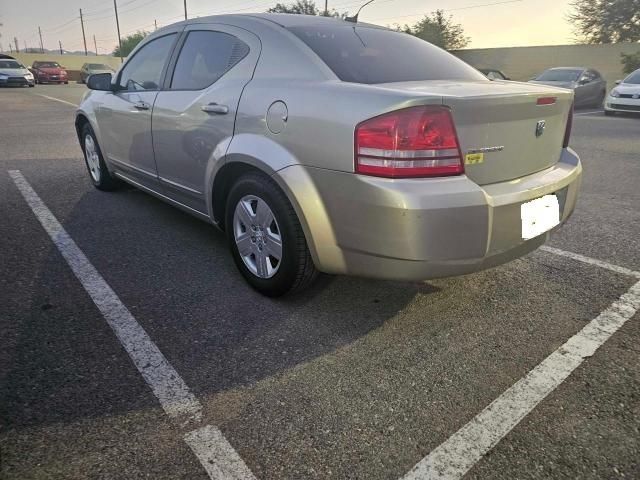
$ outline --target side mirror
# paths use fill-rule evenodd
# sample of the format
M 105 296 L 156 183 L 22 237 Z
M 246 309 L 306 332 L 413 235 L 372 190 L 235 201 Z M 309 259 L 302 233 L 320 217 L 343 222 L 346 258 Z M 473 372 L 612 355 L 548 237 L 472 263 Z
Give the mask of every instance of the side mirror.
M 591 82 L 590 81 L 590 80 L 586 78 L 583 78 L 578 81 L 579 86 L 580 85 L 585 85 Z
M 621 84 L 622 82 L 622 80 L 616 80 L 615 83 L 617 85 Z
M 112 78 L 112 73 L 101 73 L 99 74 L 94 74 L 89 76 L 87 80 L 87 87 L 92 90 L 105 91 L 112 91 L 113 89 L 111 84 Z

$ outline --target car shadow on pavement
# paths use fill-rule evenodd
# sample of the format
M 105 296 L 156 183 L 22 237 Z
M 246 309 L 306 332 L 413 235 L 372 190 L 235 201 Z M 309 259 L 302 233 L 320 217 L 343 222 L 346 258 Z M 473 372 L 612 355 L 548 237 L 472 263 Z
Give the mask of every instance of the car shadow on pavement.
M 87 191 L 64 218 L 57 217 L 74 240 L 197 396 L 212 394 L 250 384 L 351 344 L 396 315 L 419 293 L 426 294 L 439 290 L 426 283 L 387 282 L 355 278 L 322 276 L 312 288 L 297 295 L 275 299 L 265 298 L 248 287 L 234 265 L 223 234 L 213 227 L 133 188 L 111 193 Z M 25 310 L 8 373 L 3 382 L 2 414 L 10 428 L 102 415 L 157 406 L 157 402 L 107 324 L 55 248 L 51 245 L 35 276 L 32 303 Z M 96 208 L 100 211 L 101 222 L 95 222 Z

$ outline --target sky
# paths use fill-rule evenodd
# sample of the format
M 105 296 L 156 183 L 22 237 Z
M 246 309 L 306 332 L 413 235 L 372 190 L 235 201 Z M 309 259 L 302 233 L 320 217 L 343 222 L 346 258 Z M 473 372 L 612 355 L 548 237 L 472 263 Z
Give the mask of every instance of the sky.
M 466 35 L 472 38 L 468 48 L 484 48 L 516 46 L 567 44 L 576 42 L 572 27 L 566 18 L 571 9 L 568 0 L 453 0 L 438 2 L 427 0 L 376 0 L 362 11 L 359 20 L 382 25 L 413 24 L 425 14 L 439 8 L 444 10 L 463 26 Z M 83 10 L 87 48 L 94 51 L 94 34 L 99 54 L 110 53 L 117 43 L 117 32 L 112 0 L 0 0 L 0 47 L 7 52 L 11 41 L 17 36 L 21 51 L 25 44 L 30 48 L 39 47 L 38 27 L 41 26 L 44 48 L 57 49 L 59 40 L 65 50 L 84 50 L 79 10 Z M 122 37 L 140 30 L 153 31 L 155 21 L 161 26 L 184 19 L 183 0 L 117 0 Z M 187 9 L 189 17 L 226 13 L 262 12 L 275 4 L 278 0 L 187 0 Z M 328 0 L 329 8 L 353 13 L 366 0 Z M 324 0 L 317 0 L 318 7 L 324 8 Z

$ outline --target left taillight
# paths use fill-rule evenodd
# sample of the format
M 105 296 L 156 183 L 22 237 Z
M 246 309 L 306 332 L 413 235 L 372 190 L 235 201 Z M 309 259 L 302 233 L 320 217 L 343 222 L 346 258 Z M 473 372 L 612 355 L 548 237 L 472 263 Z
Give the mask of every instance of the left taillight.
M 442 106 L 416 106 L 395 111 L 378 116 L 360 123 L 355 129 L 355 173 L 391 178 L 410 178 L 458 175 L 464 172 L 459 143 L 450 110 Z
M 574 105 L 572 104 L 568 115 L 563 144 L 563 148 L 567 148 L 569 145 L 572 128 L 573 117 Z

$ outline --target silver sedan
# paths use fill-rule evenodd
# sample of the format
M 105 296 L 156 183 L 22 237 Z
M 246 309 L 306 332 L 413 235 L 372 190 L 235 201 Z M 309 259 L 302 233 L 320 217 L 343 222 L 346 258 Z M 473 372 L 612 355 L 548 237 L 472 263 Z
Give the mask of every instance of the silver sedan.
M 529 253 L 544 243 L 550 232 L 571 215 L 577 199 L 582 168 L 578 157 L 568 146 L 571 127 L 573 93 L 567 90 L 515 82 L 493 82 L 457 58 L 418 38 L 376 26 L 329 18 L 298 15 L 255 14 L 196 18 L 164 28 L 144 39 L 116 74 L 93 74 L 88 81 L 89 91 L 77 111 L 76 127 L 92 183 L 101 190 L 114 190 L 123 180 L 224 230 L 239 271 L 255 289 L 272 297 L 307 287 L 319 272 L 402 280 L 418 280 L 463 274 L 498 265 Z

